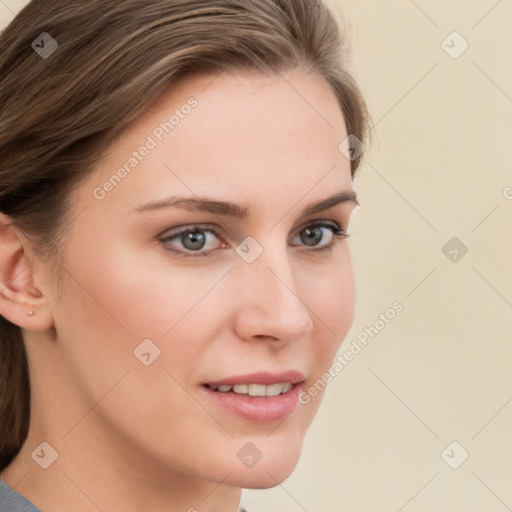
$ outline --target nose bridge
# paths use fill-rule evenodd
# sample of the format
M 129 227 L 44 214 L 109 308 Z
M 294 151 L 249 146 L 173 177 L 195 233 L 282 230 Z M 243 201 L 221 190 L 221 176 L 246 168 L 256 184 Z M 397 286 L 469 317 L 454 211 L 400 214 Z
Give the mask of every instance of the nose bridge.
M 279 340 L 290 340 L 302 336 L 312 328 L 312 321 L 310 313 L 299 294 L 296 284 L 296 277 L 285 247 L 280 248 L 275 243 L 273 249 L 265 248 L 253 262 L 249 263 L 242 258 L 238 263 L 237 276 L 237 289 L 239 300 L 237 319 L 236 325 L 241 337 L 246 338 L 257 336 L 273 337 Z

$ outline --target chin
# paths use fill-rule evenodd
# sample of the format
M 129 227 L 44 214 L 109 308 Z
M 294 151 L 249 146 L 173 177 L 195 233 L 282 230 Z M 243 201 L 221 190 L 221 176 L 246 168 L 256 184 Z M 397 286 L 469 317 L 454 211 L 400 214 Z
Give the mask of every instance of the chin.
M 286 468 L 280 467 L 273 468 L 267 473 L 263 473 L 261 472 L 247 475 L 248 478 L 240 479 L 240 483 L 236 484 L 239 487 L 246 489 L 269 489 L 283 483 L 293 472 L 297 464 L 294 464 Z
M 232 473 L 225 483 L 235 486 L 248 489 L 265 489 L 277 486 L 286 480 L 292 474 L 298 463 L 301 451 L 294 446 L 283 446 L 284 450 L 278 450 L 273 454 L 265 458 L 262 457 L 258 462 L 251 467 L 247 468 L 243 467 Z

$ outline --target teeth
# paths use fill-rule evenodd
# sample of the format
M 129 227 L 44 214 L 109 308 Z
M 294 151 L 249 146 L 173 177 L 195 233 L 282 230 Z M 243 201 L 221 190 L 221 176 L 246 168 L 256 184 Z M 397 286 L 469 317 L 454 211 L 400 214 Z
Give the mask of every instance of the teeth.
M 282 393 L 285 393 L 289 391 L 293 386 L 293 384 L 289 383 L 285 383 L 283 387 L 283 389 Z
M 290 383 L 278 383 L 271 385 L 252 384 L 246 385 L 246 384 L 230 386 L 231 385 L 222 385 L 215 389 L 216 391 L 223 392 L 228 392 L 232 391 L 237 394 L 247 394 L 250 396 L 277 396 L 290 390 L 294 385 Z
M 280 394 L 283 390 L 283 386 L 287 385 L 285 384 L 279 383 L 267 386 L 266 387 L 266 396 L 276 396 Z
M 251 384 L 249 385 L 248 386 L 248 394 L 251 396 L 265 396 L 266 394 L 266 386 L 264 385 L 255 384 Z

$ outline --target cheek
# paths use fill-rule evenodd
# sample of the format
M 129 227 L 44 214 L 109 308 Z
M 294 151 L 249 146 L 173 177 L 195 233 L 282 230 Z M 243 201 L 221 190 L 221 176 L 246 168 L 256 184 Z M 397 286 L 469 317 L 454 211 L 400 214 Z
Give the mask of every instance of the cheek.
M 120 376 L 131 367 L 144 368 L 142 354 L 150 353 L 151 368 L 158 367 L 186 375 L 186 370 L 193 368 L 209 339 L 208 332 L 213 330 L 221 317 L 222 305 L 214 288 L 230 267 L 221 265 L 213 266 L 181 267 L 171 264 L 165 255 L 149 262 L 140 253 L 120 244 L 118 249 L 112 244 L 108 251 L 89 251 L 86 259 L 81 259 L 78 243 L 68 254 L 65 265 L 67 272 L 62 301 L 56 316 L 56 326 L 59 337 L 65 345 L 65 357 L 73 360 L 73 366 L 78 368 L 96 391 L 95 396 L 107 389 L 116 375 Z
M 328 274 L 318 279 L 315 290 L 309 290 L 308 303 L 309 309 L 318 331 L 324 332 L 325 342 L 320 344 L 324 358 L 328 359 L 333 357 L 345 338 L 353 322 L 355 309 L 355 289 L 354 278 L 348 248 L 345 249 L 339 263 L 331 268 Z
M 311 372 L 308 379 L 304 384 L 302 393 L 299 398 L 299 407 L 304 410 L 306 428 L 309 426 L 317 412 L 328 386 L 332 379 L 332 366 L 337 353 L 342 343 L 345 339 L 352 325 L 354 317 L 355 295 L 353 274 L 348 255 L 344 265 L 339 266 L 332 274 L 329 279 L 324 279 L 324 284 L 321 293 L 311 293 L 309 303 L 313 320 L 315 324 L 315 333 L 311 341 L 310 352 L 310 364 Z
M 348 247 L 344 247 L 343 254 L 336 266 L 329 270 L 329 274 L 316 279 L 316 292 L 311 288 L 308 295 L 308 305 L 315 324 L 315 331 L 311 341 L 310 352 L 311 372 L 308 379 L 304 385 L 304 392 L 299 401 L 301 405 L 307 412 L 308 422 L 312 420 L 318 409 L 331 379 L 332 366 L 337 353 L 346 337 L 353 323 L 355 304 L 355 290 L 354 279 Z M 320 285 L 321 291 L 317 291 Z
M 180 266 L 156 248 L 140 251 L 136 250 L 128 244 L 116 245 L 105 240 L 104 249 L 100 255 L 89 251 L 86 262 L 72 253 L 68 255 L 69 281 L 69 307 L 73 307 L 73 302 L 81 302 L 81 308 L 85 321 L 91 320 L 109 331 L 116 331 L 130 337 L 134 340 L 147 337 L 161 337 L 169 333 L 180 320 L 188 315 L 228 269 L 217 266 Z M 80 252 L 77 246 L 73 253 Z
M 82 261 L 71 251 L 65 265 L 68 271 L 64 284 L 64 295 L 56 316 L 56 326 L 62 349 L 62 365 L 71 369 L 67 375 L 82 408 L 64 429 L 70 428 L 95 403 L 95 414 L 101 416 L 103 423 L 151 450 L 164 431 L 176 441 L 168 450 L 171 457 L 179 455 L 184 446 L 193 453 L 190 438 L 204 436 L 205 425 L 210 425 L 212 442 L 219 433 L 209 415 L 189 394 L 190 384 L 195 382 L 195 368 L 202 363 L 203 356 L 220 317 L 219 289 L 207 294 L 229 269 L 202 267 L 183 269 L 166 264 L 159 267 L 142 265 L 140 255 L 130 256 L 129 251 L 111 251 L 98 258 L 93 255 Z

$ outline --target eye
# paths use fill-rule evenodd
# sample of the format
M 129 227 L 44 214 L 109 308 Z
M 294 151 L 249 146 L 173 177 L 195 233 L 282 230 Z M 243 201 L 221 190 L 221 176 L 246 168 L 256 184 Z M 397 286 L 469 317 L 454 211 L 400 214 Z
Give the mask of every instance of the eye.
M 220 248 L 225 248 L 229 246 L 223 241 L 215 247 L 214 238 L 221 239 L 217 231 L 209 227 L 194 225 L 178 231 L 168 233 L 159 240 L 163 245 L 165 250 L 185 257 L 207 257 Z M 294 239 L 299 238 L 299 242 L 290 243 L 294 246 L 302 245 L 313 248 L 308 252 L 316 252 L 331 249 L 340 241 L 349 237 L 345 229 L 341 228 L 337 223 L 329 223 L 323 222 L 316 222 L 298 231 Z M 327 237 L 327 242 L 319 243 L 326 239 Z
M 187 257 L 206 256 L 216 248 L 213 247 L 204 249 L 212 239 L 219 238 L 219 236 L 216 231 L 208 227 L 202 227 L 198 225 L 169 234 L 159 240 L 164 244 L 164 248 L 167 250 Z M 181 245 L 182 250 L 170 247 L 168 245 L 175 245 L 177 240 Z M 220 247 L 226 247 L 226 243 L 221 243 Z M 172 244 L 169 242 L 175 242 Z
M 316 222 L 302 229 L 298 232 L 297 236 L 304 245 L 311 247 L 315 247 L 314 251 L 326 250 L 331 249 L 336 245 L 338 241 L 348 239 L 349 237 L 348 233 L 336 223 L 329 223 L 321 221 L 323 222 Z M 327 243 L 320 244 L 320 242 L 325 239 L 325 235 L 330 233 Z M 291 244 L 294 245 L 301 245 L 299 244 Z

